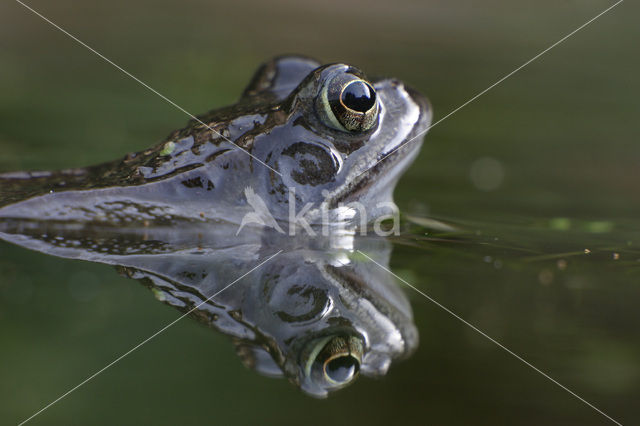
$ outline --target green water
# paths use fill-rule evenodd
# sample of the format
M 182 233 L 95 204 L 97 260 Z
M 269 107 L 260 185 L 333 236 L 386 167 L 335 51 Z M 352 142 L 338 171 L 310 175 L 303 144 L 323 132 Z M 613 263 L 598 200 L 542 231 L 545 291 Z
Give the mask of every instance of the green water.
M 640 416 L 640 341 L 638 337 L 640 289 L 640 223 L 638 117 L 640 111 L 637 6 L 627 1 L 473 103 L 433 128 L 417 161 L 398 186 L 395 197 L 403 213 L 453 223 L 459 231 L 443 233 L 415 225 L 395 241 L 391 265 L 394 272 L 623 424 L 634 424 Z M 601 1 L 427 2 L 255 2 L 248 5 L 191 0 L 186 2 L 33 2 L 28 3 L 194 114 L 235 101 L 258 64 L 276 53 L 301 52 L 324 60 L 354 63 L 372 75 L 394 75 L 430 97 L 437 120 L 613 3 Z M 409 360 L 395 364 L 382 380 L 363 379 L 325 400 L 311 399 L 283 380 L 264 378 L 242 366 L 227 338 L 185 319 L 33 420 L 33 424 L 329 424 L 380 424 L 399 421 L 414 424 L 560 424 L 565 425 L 608 424 L 604 417 L 411 289 L 407 289 L 420 335 L 420 347 Z M 181 113 L 15 3 L 6 1 L 0 8 L 0 170 L 67 168 L 110 160 L 153 144 L 187 121 Z M 0 418 L 3 424 L 17 424 L 178 316 L 179 312 L 156 301 L 148 290 L 107 266 L 57 259 L 0 242 Z

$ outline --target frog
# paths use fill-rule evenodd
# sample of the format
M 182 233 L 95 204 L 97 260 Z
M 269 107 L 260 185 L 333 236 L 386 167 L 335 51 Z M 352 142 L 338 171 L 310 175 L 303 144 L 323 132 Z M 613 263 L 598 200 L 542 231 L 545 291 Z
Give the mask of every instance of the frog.
M 150 290 L 157 300 L 179 310 L 209 328 L 228 337 L 243 365 L 264 376 L 285 379 L 310 397 L 323 398 L 355 383 L 359 377 L 379 378 L 386 375 L 393 364 L 409 358 L 418 348 L 419 335 L 407 295 L 387 271 L 392 248 L 390 239 L 376 236 L 345 235 L 341 245 L 320 235 L 312 239 L 300 235 L 295 239 L 269 228 L 237 234 L 234 224 L 225 222 L 213 227 L 199 222 L 178 228 L 164 226 L 115 228 L 88 224 L 82 227 L 49 221 L 33 222 L 0 220 L 0 239 L 51 256 L 114 266 L 122 276 L 139 282 Z M 219 365 L 204 363 L 201 368 L 204 376 L 216 377 Z
M 117 227 L 141 225 L 171 226 L 184 222 L 238 222 L 254 212 L 257 199 L 276 223 L 291 221 L 291 217 L 305 208 L 314 224 L 339 216 L 342 206 L 359 202 L 368 222 L 397 211 L 392 195 L 397 182 L 417 156 L 431 122 L 432 109 L 426 97 L 393 77 L 369 80 L 361 69 L 342 63 L 323 64 L 306 56 L 287 55 L 273 58 L 259 67 L 237 103 L 195 117 L 183 128 L 172 132 L 166 139 L 146 150 L 130 153 L 118 160 L 88 167 L 48 171 L 7 172 L 0 174 L 0 219 L 86 223 Z M 333 212 L 333 217 L 319 212 Z

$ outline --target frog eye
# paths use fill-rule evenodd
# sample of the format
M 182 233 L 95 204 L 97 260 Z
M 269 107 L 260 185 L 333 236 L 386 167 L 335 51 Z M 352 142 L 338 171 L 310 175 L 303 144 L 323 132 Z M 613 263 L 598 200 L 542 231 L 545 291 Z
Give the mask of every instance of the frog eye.
M 323 88 L 320 98 L 321 107 L 327 122 L 331 127 L 352 132 L 360 132 L 369 130 L 374 127 L 378 116 L 378 104 L 376 92 L 370 83 L 352 74 L 344 73 L 336 76 L 327 82 Z

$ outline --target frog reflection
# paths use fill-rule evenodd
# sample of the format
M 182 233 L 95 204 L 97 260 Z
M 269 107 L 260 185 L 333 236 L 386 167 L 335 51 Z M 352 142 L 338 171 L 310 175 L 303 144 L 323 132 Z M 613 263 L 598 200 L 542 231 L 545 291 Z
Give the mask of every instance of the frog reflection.
M 195 227 L 178 230 L 170 228 L 131 228 L 119 231 L 111 229 L 10 221 L 0 221 L 0 237 L 25 247 L 61 257 L 74 258 L 115 265 L 121 273 L 150 287 L 158 299 L 191 315 L 207 325 L 231 337 L 238 354 L 245 365 L 265 375 L 285 377 L 308 394 L 319 397 L 352 383 L 358 375 L 373 376 L 385 375 L 392 361 L 409 356 L 417 346 L 418 337 L 407 298 L 388 273 L 358 254 L 356 250 L 361 250 L 384 266 L 388 263 L 391 245 L 384 239 L 345 236 L 335 239 L 294 240 L 269 232 L 243 233 L 236 237 L 234 227 Z M 231 286 L 224 288 L 280 250 L 279 254 Z

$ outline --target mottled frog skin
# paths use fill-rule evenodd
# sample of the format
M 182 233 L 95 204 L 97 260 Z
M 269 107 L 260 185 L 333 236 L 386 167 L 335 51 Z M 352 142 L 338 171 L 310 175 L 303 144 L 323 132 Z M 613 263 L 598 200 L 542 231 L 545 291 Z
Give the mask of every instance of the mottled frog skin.
M 260 68 L 237 104 L 216 110 L 199 117 L 202 123 L 193 119 L 187 127 L 172 133 L 168 139 L 147 150 L 127 155 L 124 159 L 92 167 L 51 172 L 15 172 L 0 175 L 0 218 L 86 222 L 112 226 L 152 223 L 157 225 L 174 224 L 181 221 L 214 222 L 218 221 L 237 222 L 250 209 L 244 192 L 249 188 L 263 200 L 277 221 L 289 218 L 289 191 L 295 191 L 296 210 L 310 202 L 316 208 L 334 209 L 338 204 L 357 201 L 366 206 L 368 221 L 388 214 L 394 186 L 418 153 L 422 136 L 397 150 L 393 150 L 426 130 L 431 122 L 431 110 L 426 99 L 394 78 L 369 82 L 360 70 L 345 64 L 321 65 L 314 60 L 297 56 L 275 58 Z M 384 162 L 375 162 L 393 152 Z

